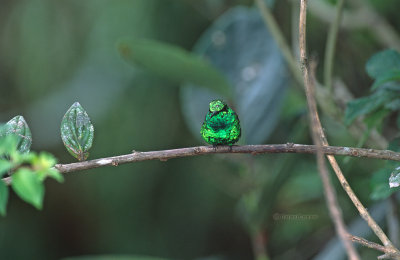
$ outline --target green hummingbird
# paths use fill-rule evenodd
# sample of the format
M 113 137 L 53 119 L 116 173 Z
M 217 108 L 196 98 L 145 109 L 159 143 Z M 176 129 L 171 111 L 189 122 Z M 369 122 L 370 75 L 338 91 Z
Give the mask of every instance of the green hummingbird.
M 231 109 L 226 103 L 221 100 L 213 100 L 209 106 L 209 112 L 206 114 L 205 119 L 200 132 L 204 140 L 208 143 L 214 145 L 232 145 L 238 141 L 241 135 L 241 131 L 240 122 L 238 117 L 234 110 Z

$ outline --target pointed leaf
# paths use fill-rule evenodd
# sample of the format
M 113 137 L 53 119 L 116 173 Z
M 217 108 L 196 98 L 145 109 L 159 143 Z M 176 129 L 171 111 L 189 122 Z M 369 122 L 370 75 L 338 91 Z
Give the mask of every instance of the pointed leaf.
M 57 170 L 53 168 L 52 168 L 48 170 L 46 174 L 47 176 L 52 178 L 59 182 L 60 183 L 62 183 L 64 180 L 64 176 Z
M 28 203 L 32 205 L 38 209 L 42 208 L 44 193 L 44 184 L 39 180 L 39 176 L 34 172 L 29 169 L 25 168 L 21 168 L 12 175 L 12 180 L 11 184 L 13 189 L 19 197 Z
M 130 63 L 148 70 L 174 81 L 180 83 L 190 82 L 202 87 L 212 90 L 226 97 L 231 97 L 231 90 L 227 81 L 224 76 L 215 67 L 202 57 L 187 51 L 179 47 L 172 45 L 151 40 L 141 39 L 122 39 L 118 44 L 118 50 L 123 58 Z
M 65 115 L 61 123 L 61 136 L 64 144 L 66 148 L 70 153 L 72 155 L 80 161 L 86 160 L 89 154 L 89 150 L 92 146 L 94 134 L 94 128 L 87 113 L 79 103 L 75 102 L 68 110 Z
M 9 191 L 7 186 L 1 179 L 0 182 L 0 214 L 1 216 L 5 216 L 6 214 L 6 207 L 8 199 L 9 193 Z
M 0 130 L 0 138 L 5 136 L 12 135 L 16 136 L 17 138 L 17 150 L 22 153 L 30 152 L 29 151 L 32 143 L 32 139 L 31 132 L 23 116 L 16 116 L 13 118 L 4 125 Z

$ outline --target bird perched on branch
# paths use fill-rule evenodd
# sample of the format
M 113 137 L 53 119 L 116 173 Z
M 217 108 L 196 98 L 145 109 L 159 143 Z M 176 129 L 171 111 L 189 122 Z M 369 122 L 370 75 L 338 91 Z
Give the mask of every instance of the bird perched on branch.
M 234 110 L 231 109 L 226 103 L 221 100 L 215 100 L 209 103 L 209 111 L 206 115 L 205 119 L 200 132 L 204 140 L 208 143 L 214 145 L 232 145 L 238 141 L 241 135 L 241 131 L 240 122 L 238 117 Z

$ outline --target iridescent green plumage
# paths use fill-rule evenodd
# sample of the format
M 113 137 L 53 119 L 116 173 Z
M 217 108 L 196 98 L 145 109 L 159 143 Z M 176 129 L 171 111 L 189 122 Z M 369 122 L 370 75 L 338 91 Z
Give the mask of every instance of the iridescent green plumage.
M 237 142 L 241 135 L 241 130 L 239 118 L 235 112 L 221 100 L 215 100 L 210 103 L 209 111 L 206 116 L 200 132 L 204 140 L 208 143 L 214 145 L 231 145 Z

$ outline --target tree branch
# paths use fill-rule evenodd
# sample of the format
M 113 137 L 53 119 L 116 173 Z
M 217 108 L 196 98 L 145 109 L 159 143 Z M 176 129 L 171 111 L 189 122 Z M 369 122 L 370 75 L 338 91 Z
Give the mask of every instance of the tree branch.
M 348 238 L 352 241 L 358 243 L 362 245 L 382 252 L 390 256 L 395 257 L 399 257 L 400 255 L 397 251 L 395 251 L 391 250 L 386 247 L 381 245 L 374 242 L 372 242 L 360 237 L 351 235 L 348 235 Z
M 307 58 L 306 45 L 306 24 L 307 4 L 307 0 L 301 0 L 299 22 L 299 45 L 300 51 L 301 67 L 303 74 L 304 83 L 308 106 L 311 124 L 311 132 L 314 143 L 317 147 L 317 163 L 321 179 L 323 184 L 325 197 L 327 202 L 327 205 L 337 233 L 345 248 L 349 259 L 354 260 L 359 260 L 360 258 L 355 248 L 348 238 L 348 232 L 343 219 L 342 212 L 338 203 L 335 191 L 329 177 L 329 173 L 326 164 L 324 155 L 322 152 L 323 145 L 329 145 L 324 137 L 323 130 L 319 118 L 315 96 L 315 79 L 310 75 L 309 66 Z
M 285 39 L 282 32 L 279 27 L 271 12 L 263 0 L 255 0 L 256 3 L 261 12 L 262 16 L 267 27 L 276 41 L 283 55 L 294 78 L 298 84 L 297 86 L 303 86 L 303 79 L 298 60 L 292 55 L 290 46 Z M 344 112 L 336 102 L 337 101 L 328 90 L 317 83 L 316 88 L 316 99 L 322 111 L 326 114 L 331 116 L 337 121 L 342 123 L 342 119 Z M 384 138 L 374 131 L 373 134 L 368 137 L 369 142 L 380 148 L 385 148 L 387 143 Z M 355 138 L 359 139 L 365 131 L 366 127 L 362 122 L 357 122 L 350 127 L 350 132 Z M 312 1 L 312 3 L 319 2 L 321 1 Z
M 318 116 L 316 104 L 313 93 L 315 80 L 312 78 L 314 74 L 309 72 L 309 66 L 306 53 L 306 20 L 307 0 L 301 0 L 300 9 L 299 35 L 300 43 L 300 54 L 307 100 L 313 125 L 313 133 L 314 141 L 317 145 L 321 144 L 325 146 L 329 145 Z M 327 155 L 329 161 L 335 173 L 343 188 L 346 192 L 359 212 L 361 216 L 367 223 L 388 250 L 393 251 L 400 254 L 399 250 L 393 246 L 390 240 L 379 226 L 370 215 L 351 188 L 333 155 Z M 338 233 L 341 237 L 347 250 L 350 259 L 357 259 L 359 258 L 352 245 L 350 247 L 348 240 L 344 235 L 345 231 L 348 235 L 347 230 L 343 230 L 344 226 L 342 219 L 336 215 L 334 220 Z M 336 205 L 330 205 L 330 209 L 336 207 Z M 334 216 L 332 210 L 330 215 Z
M 131 163 L 150 160 L 155 160 L 166 161 L 170 159 L 211 154 L 228 154 L 232 153 L 258 155 L 259 154 L 286 153 L 315 154 L 317 150 L 316 145 L 310 145 L 288 143 L 284 144 L 254 145 L 232 146 L 201 146 L 164 150 L 144 152 L 133 151 L 132 153 L 123 155 L 108 157 L 80 162 L 65 164 L 56 164 L 54 167 L 62 173 L 69 173 L 107 166 L 117 166 L 121 164 Z M 387 150 L 380 150 L 348 147 L 332 146 L 323 146 L 320 151 L 325 154 L 332 155 L 350 156 L 354 157 L 400 161 L 400 153 Z M 4 178 L 3 181 L 10 182 L 11 178 Z

